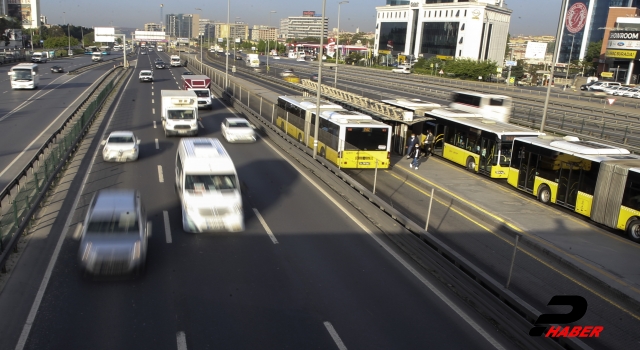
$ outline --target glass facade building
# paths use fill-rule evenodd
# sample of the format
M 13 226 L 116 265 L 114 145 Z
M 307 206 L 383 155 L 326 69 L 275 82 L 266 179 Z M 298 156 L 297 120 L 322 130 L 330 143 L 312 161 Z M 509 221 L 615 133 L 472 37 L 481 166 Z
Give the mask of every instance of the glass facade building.
M 457 41 L 460 22 L 430 22 L 428 23 L 423 23 L 422 32 L 422 36 L 420 52 L 423 53 L 425 58 L 428 58 L 435 55 L 439 55 L 455 57 L 456 53 Z
M 407 34 L 407 30 L 408 24 L 405 22 L 384 22 L 380 23 L 379 36 L 378 46 L 380 50 L 387 50 L 395 52 L 404 52 L 406 43 Z

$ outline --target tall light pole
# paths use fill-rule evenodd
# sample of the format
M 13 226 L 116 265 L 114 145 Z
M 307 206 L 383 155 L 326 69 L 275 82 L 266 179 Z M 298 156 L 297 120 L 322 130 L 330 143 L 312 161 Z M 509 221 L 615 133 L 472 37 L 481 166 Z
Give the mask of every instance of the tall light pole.
M 319 121 L 321 93 L 322 64 L 323 52 L 323 45 L 325 22 L 325 16 L 326 0 L 323 0 L 320 39 L 319 52 L 318 57 L 319 61 L 318 74 L 318 85 L 317 90 L 316 109 L 315 120 L 314 135 L 313 158 L 316 159 L 317 150 L 318 144 Z
M 339 60 L 339 52 L 340 54 L 339 45 L 340 24 L 340 9 L 342 4 L 346 4 L 350 2 L 348 1 L 342 1 L 338 3 L 338 25 L 337 29 L 336 50 L 336 63 L 335 70 L 334 87 L 338 88 L 337 87 L 337 75 Z
M 267 74 L 269 74 L 269 60 L 270 50 L 269 46 L 270 40 L 269 41 L 270 33 L 271 14 L 277 12 L 275 11 L 270 11 L 269 16 L 269 21 L 267 29 L 267 50 L 266 55 L 267 53 L 267 59 L 266 63 L 267 67 Z
M 190 42 L 192 37 L 191 32 L 192 27 L 193 23 L 192 22 L 192 18 L 193 18 L 191 14 L 189 16 L 190 20 L 189 21 L 189 34 L 188 43 L 187 54 L 189 58 L 190 56 Z
M 569 58 L 568 60 L 566 76 L 565 75 L 565 80 L 568 80 L 570 64 L 571 64 L 571 60 L 573 48 L 575 36 L 575 34 L 567 34 L 567 35 L 572 37 L 572 41 Z
M 229 47 L 230 25 L 230 0 L 228 0 L 227 22 L 227 30 L 226 47 L 226 51 L 225 78 L 225 92 L 227 91 L 228 87 L 228 79 L 229 57 Z
M 236 42 L 238 38 L 237 39 L 238 34 L 237 31 L 237 27 L 234 26 L 235 30 L 234 45 L 234 59 L 235 61 L 236 53 Z M 235 17 L 236 21 L 236 23 L 242 18 L 240 17 Z
M 63 12 L 64 21 L 67 25 L 68 33 L 68 56 L 69 56 L 71 52 L 70 45 L 70 30 L 69 25 L 66 21 L 66 12 Z
M 544 128 L 546 120 L 549 101 L 550 97 L 551 89 L 551 83 L 553 80 L 555 64 L 558 58 L 560 50 L 561 42 L 560 34 L 565 23 L 566 13 L 568 4 L 568 0 L 563 0 L 560 15 L 556 37 L 556 41 L 554 50 L 554 54 L 551 67 L 549 71 L 550 73 L 550 77 L 546 95 L 540 129 L 540 132 L 544 132 Z
M 202 46 L 202 36 L 200 36 L 200 31 L 198 31 L 199 36 L 200 40 L 200 69 L 202 72 L 202 67 L 203 63 L 202 61 L 203 57 Z M 198 10 L 202 13 L 202 9 L 198 8 L 195 9 Z

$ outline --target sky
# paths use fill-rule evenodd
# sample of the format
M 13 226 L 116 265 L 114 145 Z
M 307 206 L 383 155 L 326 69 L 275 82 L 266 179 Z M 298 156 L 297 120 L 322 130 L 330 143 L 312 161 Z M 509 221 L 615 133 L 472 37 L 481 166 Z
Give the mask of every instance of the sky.
M 227 0 L 183 0 L 177 1 L 155 0 L 112 0 L 108 1 L 82 0 L 40 0 L 41 9 L 49 24 L 59 24 L 67 21 L 74 25 L 81 25 L 86 27 L 109 26 L 143 29 L 144 23 L 160 22 L 160 4 L 164 2 L 163 14 L 178 13 L 201 13 L 201 17 L 226 22 L 227 15 Z M 269 11 L 276 11 L 271 17 L 271 26 L 278 26 L 281 18 L 302 15 L 302 11 L 315 11 L 320 15 L 322 11 L 322 0 L 229 0 L 231 4 L 230 13 L 231 22 L 242 21 L 250 25 L 259 24 L 267 25 L 269 21 Z M 510 35 L 555 35 L 562 0 L 506 0 L 507 7 L 513 10 L 511 20 Z M 341 31 L 353 32 L 358 28 L 365 32 L 374 31 L 376 18 L 375 6 L 385 6 L 386 0 L 349 0 L 348 4 L 341 5 L 340 24 Z M 337 28 L 338 10 L 338 0 L 326 0 L 326 15 L 329 19 L 329 29 Z M 194 10 L 201 7 L 202 11 Z M 542 13 L 541 8 L 547 11 Z

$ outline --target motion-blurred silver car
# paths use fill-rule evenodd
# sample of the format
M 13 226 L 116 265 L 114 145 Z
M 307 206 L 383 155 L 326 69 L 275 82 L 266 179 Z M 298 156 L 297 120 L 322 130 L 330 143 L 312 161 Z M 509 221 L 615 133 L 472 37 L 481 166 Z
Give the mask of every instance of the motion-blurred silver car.
M 255 127 L 249 123 L 246 119 L 240 118 L 226 118 L 221 125 L 221 130 L 224 137 L 228 142 L 256 142 L 256 134 L 254 130 Z
M 137 160 L 139 156 L 139 146 L 140 140 L 136 138 L 132 131 L 113 131 L 106 140 L 102 141 L 102 145 L 104 146 L 102 154 L 104 161 L 124 162 Z
M 139 190 L 101 190 L 95 194 L 88 209 L 86 217 L 82 225 L 82 234 L 78 257 L 81 268 L 85 273 L 93 275 L 121 275 L 141 272 L 144 268 L 147 254 L 148 239 L 151 235 L 151 224 L 146 221 L 146 214 L 144 206 L 141 200 Z

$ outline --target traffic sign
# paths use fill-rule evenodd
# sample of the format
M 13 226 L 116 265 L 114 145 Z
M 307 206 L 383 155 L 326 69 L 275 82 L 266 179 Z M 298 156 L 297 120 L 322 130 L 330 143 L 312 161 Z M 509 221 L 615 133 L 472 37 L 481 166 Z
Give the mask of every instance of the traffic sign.
M 517 66 L 517 61 L 505 61 L 505 66 Z
M 509 82 L 510 84 L 514 84 L 515 80 L 515 77 L 510 77 Z
M 607 101 L 611 106 L 615 101 L 617 99 L 612 98 L 608 98 L 610 99 L 607 99 Z
M 444 74 L 443 70 L 440 70 L 439 73 L 440 75 Z

